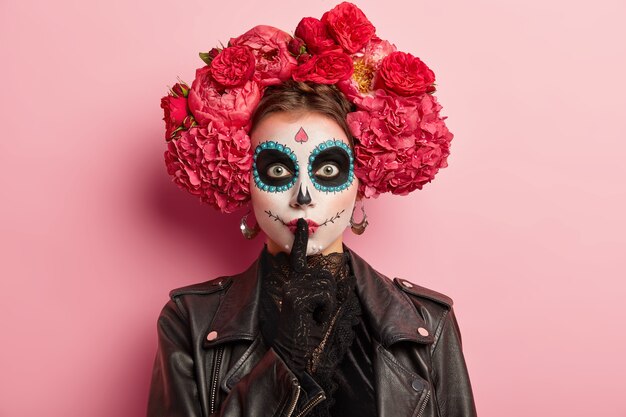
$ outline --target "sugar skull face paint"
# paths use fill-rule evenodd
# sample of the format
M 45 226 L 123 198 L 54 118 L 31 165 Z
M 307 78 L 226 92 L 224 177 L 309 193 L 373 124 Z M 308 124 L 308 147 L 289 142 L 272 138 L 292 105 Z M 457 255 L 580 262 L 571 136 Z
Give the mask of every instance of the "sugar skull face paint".
M 251 182 L 251 199 L 257 221 L 267 236 L 269 250 L 290 252 L 293 243 L 295 227 L 298 218 L 305 218 L 309 225 L 309 239 L 306 254 L 325 253 L 341 248 L 342 234 L 348 224 L 356 198 L 358 183 L 353 171 L 353 156 L 346 134 L 337 123 L 328 117 L 315 113 L 296 114 L 284 113 L 275 113 L 269 115 L 259 122 L 253 131 L 251 139 L 254 152 L 254 158 Z

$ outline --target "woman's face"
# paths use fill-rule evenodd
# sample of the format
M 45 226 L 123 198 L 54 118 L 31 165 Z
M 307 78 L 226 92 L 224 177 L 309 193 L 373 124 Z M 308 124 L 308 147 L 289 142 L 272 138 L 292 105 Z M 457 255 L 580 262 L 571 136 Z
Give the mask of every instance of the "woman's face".
M 269 114 L 257 124 L 252 133 L 253 163 L 251 183 L 251 196 L 254 212 L 258 223 L 267 236 L 269 251 L 273 253 L 281 251 L 290 253 L 294 238 L 295 225 L 298 218 L 304 218 L 309 224 L 308 255 L 341 251 L 342 234 L 349 223 L 357 193 L 358 181 L 353 171 L 353 156 L 346 134 L 333 119 L 317 113 L 291 113 L 282 112 Z

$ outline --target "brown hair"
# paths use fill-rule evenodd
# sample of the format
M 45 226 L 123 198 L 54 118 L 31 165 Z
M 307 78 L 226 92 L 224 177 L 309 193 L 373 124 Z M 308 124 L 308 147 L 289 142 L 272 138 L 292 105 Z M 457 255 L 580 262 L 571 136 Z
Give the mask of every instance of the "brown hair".
M 269 114 L 277 112 L 316 112 L 328 117 L 337 122 L 344 131 L 351 145 L 354 146 L 354 141 L 346 120 L 347 113 L 355 110 L 344 94 L 333 85 L 328 85 L 294 81 L 290 80 L 281 84 L 268 87 L 258 105 L 252 118 L 252 128 L 250 134 L 256 125 Z

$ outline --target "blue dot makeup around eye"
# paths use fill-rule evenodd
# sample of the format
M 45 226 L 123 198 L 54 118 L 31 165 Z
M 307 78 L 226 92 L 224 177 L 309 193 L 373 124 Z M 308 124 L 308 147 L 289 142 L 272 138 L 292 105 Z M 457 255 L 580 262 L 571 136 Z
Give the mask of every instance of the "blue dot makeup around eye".
M 296 154 L 288 147 L 274 141 L 266 141 L 258 145 L 255 149 L 253 157 L 253 176 L 254 182 L 259 189 L 268 192 L 284 192 L 291 188 L 296 183 L 299 173 Z M 293 172 L 293 176 L 284 180 L 275 180 L 269 179 L 265 173 L 259 171 L 259 165 L 256 161 L 263 151 L 267 151 L 279 156 L 274 163 L 278 162 L 289 166 Z M 266 163 L 266 167 L 272 165 Z
M 350 187 L 354 179 L 354 160 L 352 151 L 348 145 L 342 141 L 334 139 L 332 139 L 321 143 L 312 151 L 308 161 L 308 174 L 315 188 L 320 191 L 325 192 L 340 192 Z M 334 148 L 340 148 L 348 155 L 348 167 L 347 172 L 342 172 L 341 180 L 340 183 L 334 184 L 328 184 L 316 178 L 314 166 L 318 157 L 322 154 L 326 153 Z

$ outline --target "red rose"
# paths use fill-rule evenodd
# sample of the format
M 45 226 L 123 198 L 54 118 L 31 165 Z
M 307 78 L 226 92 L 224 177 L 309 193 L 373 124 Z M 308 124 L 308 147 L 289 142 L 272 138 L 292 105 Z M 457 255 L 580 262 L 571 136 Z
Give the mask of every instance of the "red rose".
M 239 88 L 223 88 L 215 83 L 211 77 L 211 69 L 208 65 L 196 71 L 196 76 L 189 93 L 189 108 L 198 124 L 205 126 L 211 121 L 228 126 L 249 128 L 251 116 L 259 102 L 262 93 L 258 85 L 254 80 L 249 80 Z
M 352 75 L 353 71 L 352 59 L 346 54 L 342 52 L 326 52 L 320 55 L 313 55 L 308 61 L 296 68 L 292 76 L 295 81 L 309 81 L 321 84 L 334 84 L 342 80 L 348 79 Z
M 308 54 L 304 53 L 306 54 L 302 54 L 297 58 L 298 65 L 302 65 L 309 61 L 311 59 L 312 55 Z
M 175 84 L 171 89 L 171 94 L 176 97 L 187 97 L 188 95 L 189 90 L 189 86 L 185 83 L 181 81 L 181 82 Z
M 238 87 L 242 85 L 247 81 L 251 79 L 255 69 L 255 58 L 251 51 L 246 47 L 235 46 L 223 49 L 211 62 L 210 66 L 213 79 L 224 87 Z
M 332 50 L 341 50 L 341 48 L 330 35 L 325 24 L 318 19 L 310 17 L 306 17 L 301 20 L 296 29 L 295 34 L 296 37 L 302 39 L 306 45 L 307 49 L 310 53 L 317 54 Z
M 289 43 L 288 45 L 288 49 L 293 56 L 298 57 L 302 54 L 306 53 L 306 48 L 305 44 L 303 40 L 298 38 L 292 38 Z
M 435 74 L 420 59 L 407 53 L 396 51 L 388 55 L 382 60 L 376 83 L 376 88 L 382 88 L 402 96 L 411 96 L 434 91 Z
M 278 84 L 289 79 L 292 71 L 297 65 L 296 59 L 289 51 L 288 46 L 292 37 L 287 33 L 271 26 L 261 25 L 253 28 L 239 37 L 230 39 L 229 46 L 244 46 L 249 47 L 256 59 L 256 75 L 261 85 L 265 86 Z
M 330 34 L 348 53 L 352 54 L 360 50 L 375 34 L 375 28 L 360 9 L 352 3 L 344 2 L 324 14 L 321 20 L 327 27 Z
M 212 48 L 207 54 L 208 57 L 212 60 L 220 54 L 221 49 L 217 48 Z
M 185 120 L 190 115 L 187 104 L 187 98 L 183 97 L 176 97 L 172 95 L 168 95 L 161 99 L 161 107 L 164 111 L 164 119 L 166 126 L 166 132 L 165 136 L 166 140 L 170 140 L 175 132 L 184 124 Z

